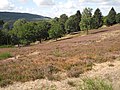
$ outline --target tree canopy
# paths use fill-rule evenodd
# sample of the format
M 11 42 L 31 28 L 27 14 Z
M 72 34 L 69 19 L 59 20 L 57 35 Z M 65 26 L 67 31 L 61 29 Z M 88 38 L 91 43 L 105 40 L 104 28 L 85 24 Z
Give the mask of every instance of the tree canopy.
M 61 38 L 63 36 L 64 32 L 60 23 L 53 23 L 53 26 L 52 24 L 50 31 L 49 29 L 49 34 L 50 38 L 58 40 L 57 39 L 57 38 Z
M 92 13 L 92 9 L 90 8 L 85 8 L 82 13 L 82 16 L 80 24 L 81 30 L 86 30 L 86 31 L 88 35 L 88 30 L 91 29 L 91 25 Z
M 120 23 L 120 14 L 119 12 L 116 16 L 116 23 Z
M 93 22 L 92 27 L 93 29 L 97 29 L 103 25 L 102 13 L 101 12 L 99 8 L 98 7 L 95 11 L 92 19 L 93 19 L 92 24 Z
M 25 19 L 19 19 L 15 21 L 8 21 L 0 20 L 0 45 L 5 45 L 14 44 L 12 45 L 20 44 L 27 45 L 36 41 L 38 41 L 42 42 L 43 40 L 52 39 L 56 39 L 61 37 L 65 35 L 73 32 L 84 31 L 88 34 L 88 30 L 93 29 L 97 29 L 102 26 L 105 25 L 109 26 L 112 25 L 117 24 L 115 23 L 120 23 L 120 13 L 116 14 L 116 12 L 113 7 L 112 7 L 107 16 L 102 16 L 102 13 L 99 8 L 96 9 L 93 15 L 92 14 L 92 8 L 85 8 L 82 13 L 78 10 L 77 11 L 77 12 L 69 17 L 65 14 L 60 15 L 60 17 L 56 17 L 52 19 L 48 20 L 32 21 L 28 21 Z
M 80 24 L 81 19 L 81 15 L 80 11 L 76 11 L 78 12 L 76 14 L 69 17 L 65 24 L 65 28 L 67 33 L 76 32 L 76 31 L 80 31 L 79 22 Z
M 108 25 L 112 25 L 116 24 L 116 18 L 115 20 L 116 14 L 116 12 L 112 6 L 111 11 L 110 9 L 108 16 L 107 14 L 106 25 L 110 26 Z

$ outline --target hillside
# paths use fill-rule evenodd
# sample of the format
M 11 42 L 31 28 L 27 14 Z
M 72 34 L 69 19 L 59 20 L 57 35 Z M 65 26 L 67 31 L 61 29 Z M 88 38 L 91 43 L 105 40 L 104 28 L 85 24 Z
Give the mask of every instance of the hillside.
M 119 90 L 120 86 L 120 71 L 119 73 L 120 67 L 120 24 L 109 27 L 102 28 L 95 30 L 91 30 L 89 34 L 90 35 L 82 35 L 80 34 L 70 38 L 66 38 L 63 40 L 44 42 L 41 44 L 26 47 L 16 48 L 1 48 L 0 50 L 0 54 L 3 53 L 7 52 L 11 53 L 13 57 L 4 60 L 0 60 L 0 86 L 4 86 L 7 84 L 14 84 L 7 87 L 4 87 L 0 88 L 0 90 L 53 90 L 80 90 L 80 85 L 81 79 L 82 81 L 84 77 L 95 78 L 101 78 L 105 81 L 113 85 L 113 90 Z M 107 90 L 112 90 L 110 89 L 106 89 Z M 101 89 L 101 90 L 105 90 L 105 89 Z
M 14 21 L 18 19 L 25 18 L 26 20 L 33 21 L 44 19 L 49 19 L 51 18 L 39 15 L 32 14 L 26 13 L 22 13 L 8 12 L 0 12 L 0 20 L 9 21 L 10 20 Z

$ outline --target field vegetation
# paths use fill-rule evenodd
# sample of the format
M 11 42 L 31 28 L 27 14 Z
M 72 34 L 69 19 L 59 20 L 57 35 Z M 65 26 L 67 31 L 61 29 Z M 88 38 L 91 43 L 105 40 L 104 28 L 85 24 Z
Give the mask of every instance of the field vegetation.
M 115 12 L 114 8 L 111 9 L 109 13 L 106 17 L 102 16 L 100 9 L 97 9 L 94 14 L 93 16 L 92 13 L 92 9 L 90 8 L 85 8 L 82 13 L 78 10 L 76 14 L 69 17 L 68 16 L 64 14 L 59 17 L 61 18 L 57 18 L 57 17 L 50 21 L 45 21 L 29 22 L 24 19 L 20 19 L 14 22 L 12 29 L 11 27 L 10 29 L 9 24 L 10 23 L 6 22 L 4 23 L 1 19 L 1 23 L 3 26 L 2 30 L 0 30 L 0 66 L 0 87 L 4 87 L 15 82 L 22 82 L 33 81 L 39 79 L 46 79 L 52 81 L 59 81 L 64 80 L 67 78 L 76 78 L 80 77 L 80 75 L 88 71 L 92 70 L 95 63 L 102 63 L 108 61 L 112 62 L 120 57 L 120 33 L 119 16 L 120 15 Z M 77 90 L 112 90 L 112 86 L 105 83 L 105 82 L 98 80 L 88 79 L 84 79 L 86 80 L 83 80 L 86 86 L 79 89 Z M 66 34 L 73 35 L 73 37 L 68 38 L 64 37 L 63 39 L 58 39 L 60 38 L 66 35 Z M 39 44 L 35 45 L 31 45 L 31 43 L 37 42 L 35 41 L 39 41 Z M 69 81 L 68 84 L 74 86 L 76 85 L 74 83 Z M 102 28 L 100 28 L 104 25 L 105 25 L 109 27 Z M 50 40 L 54 39 L 57 41 L 52 41 Z M 13 46 L 18 45 L 18 48 Z M 55 88 L 55 85 L 50 87 Z M 111 64 L 110 66 L 115 66 Z M 8 47 L 10 48 L 5 48 Z

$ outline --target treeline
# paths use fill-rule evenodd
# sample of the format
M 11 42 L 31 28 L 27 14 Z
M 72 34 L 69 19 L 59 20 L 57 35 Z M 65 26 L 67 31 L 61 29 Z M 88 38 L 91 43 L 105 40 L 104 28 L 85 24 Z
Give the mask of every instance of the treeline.
M 82 13 L 78 10 L 75 15 L 73 15 L 69 17 L 65 14 L 63 14 L 59 17 L 60 18 L 56 17 L 53 19 L 48 21 L 43 20 L 39 21 L 30 21 L 32 22 L 27 21 L 24 19 L 19 19 L 12 24 L 10 23 L 12 22 L 5 22 L 2 20 L 0 20 L 0 28 L 1 26 L 0 35 L 0 45 L 14 45 L 18 44 L 18 45 L 22 44 L 23 45 L 28 45 L 33 42 L 38 41 L 42 42 L 44 40 L 52 39 L 56 39 L 61 37 L 65 35 L 73 32 L 84 31 L 88 34 L 89 33 L 88 30 L 93 29 L 97 29 L 104 25 L 110 26 L 115 24 L 120 23 L 120 13 L 117 14 L 113 7 L 109 12 L 107 16 L 103 16 L 102 13 L 99 8 L 96 9 L 94 13 L 94 15 L 92 15 L 92 8 L 85 8 Z

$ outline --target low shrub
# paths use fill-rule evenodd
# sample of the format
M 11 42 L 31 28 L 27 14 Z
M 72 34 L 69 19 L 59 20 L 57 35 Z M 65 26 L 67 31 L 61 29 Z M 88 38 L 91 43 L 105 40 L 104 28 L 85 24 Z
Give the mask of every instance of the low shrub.
M 0 48 L 13 48 L 15 46 L 11 45 L 4 45 L 0 46 Z
M 95 79 L 89 78 L 85 78 L 84 80 L 83 78 L 83 83 L 81 84 L 80 85 L 78 90 L 113 90 L 112 85 L 107 83 L 107 82 L 101 79 Z
M 73 87 L 77 86 L 76 85 L 73 81 L 68 81 L 67 84 Z
M 12 55 L 8 52 L 0 54 L 0 60 L 5 59 L 12 57 Z
M 4 87 L 8 85 L 13 84 L 13 82 L 9 79 L 5 79 L 7 80 L 1 80 L 0 83 L 0 87 Z
M 70 69 L 67 74 L 68 77 L 77 77 L 75 78 L 80 77 L 78 76 L 84 72 L 83 68 L 78 67 L 74 67 Z

